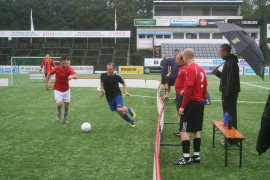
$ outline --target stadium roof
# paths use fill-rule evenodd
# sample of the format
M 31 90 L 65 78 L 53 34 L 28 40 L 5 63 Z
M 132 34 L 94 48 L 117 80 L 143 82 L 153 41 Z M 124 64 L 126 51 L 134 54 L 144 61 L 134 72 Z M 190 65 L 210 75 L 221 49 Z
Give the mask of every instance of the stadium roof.
M 199 5 L 200 4 L 218 4 L 220 5 L 224 4 L 228 5 L 228 3 L 231 4 L 231 3 L 236 4 L 240 4 L 238 5 L 242 4 L 243 0 L 153 0 L 154 4 L 157 5 L 168 5 L 185 4 L 193 4 L 195 3 Z

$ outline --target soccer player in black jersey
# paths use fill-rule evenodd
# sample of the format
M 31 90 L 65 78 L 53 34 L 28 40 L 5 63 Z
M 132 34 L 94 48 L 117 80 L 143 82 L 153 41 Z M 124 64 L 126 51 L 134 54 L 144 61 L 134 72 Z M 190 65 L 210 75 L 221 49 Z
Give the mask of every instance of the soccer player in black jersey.
M 125 107 L 123 104 L 123 100 L 119 85 L 120 82 L 123 86 L 125 91 L 126 96 L 130 96 L 130 94 L 128 93 L 126 84 L 121 76 L 115 73 L 115 67 L 114 63 L 110 62 L 107 65 L 107 73 L 102 73 L 100 79 L 100 97 L 104 97 L 104 91 L 102 90 L 105 90 L 106 99 L 107 99 L 109 105 L 112 112 L 115 111 L 124 119 L 128 122 L 131 123 L 131 127 L 135 127 L 135 121 L 129 117 L 126 113 L 127 112 L 135 119 L 136 115 L 134 111 L 129 107 Z

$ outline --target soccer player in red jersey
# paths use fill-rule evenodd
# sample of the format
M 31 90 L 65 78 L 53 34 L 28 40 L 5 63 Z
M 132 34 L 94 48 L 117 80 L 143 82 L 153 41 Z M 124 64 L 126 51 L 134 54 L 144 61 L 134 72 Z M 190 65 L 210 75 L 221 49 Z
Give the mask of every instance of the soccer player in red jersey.
M 51 59 L 49 54 L 46 54 L 46 58 L 44 58 L 40 67 L 39 73 L 40 72 L 41 74 L 43 66 L 45 67 L 45 72 L 44 70 L 45 76 L 45 78 L 47 78 L 47 74 L 51 72 L 52 68 L 52 67 L 56 67 L 56 66 L 53 60 Z
M 203 69 L 199 65 L 195 64 L 194 55 L 194 50 L 189 48 L 183 52 L 183 58 L 185 63 L 188 67 L 186 71 L 186 79 L 184 85 L 184 92 L 183 101 L 180 109 L 179 110 L 179 115 L 181 115 L 180 127 L 179 129 L 181 136 L 182 145 L 183 153 L 183 157 L 178 160 L 180 161 L 174 162 L 174 165 L 182 166 L 191 164 L 191 162 L 200 163 L 200 155 L 199 157 L 201 139 L 200 132 L 198 132 L 202 130 L 204 109 L 204 100 L 206 95 L 207 89 L 207 81 L 205 73 Z M 190 158 L 190 140 L 189 133 L 192 133 L 193 137 L 194 155 Z
M 77 75 L 74 71 L 72 67 L 68 66 L 68 61 L 67 59 L 64 55 L 60 60 L 60 65 L 52 69 L 52 71 L 48 73 L 48 75 L 46 79 L 46 88 L 48 92 L 50 88 L 50 81 L 51 83 L 50 76 L 56 73 L 56 77 L 54 87 L 55 100 L 57 105 L 57 120 L 60 120 L 61 116 L 62 101 L 63 103 L 64 101 L 65 108 L 64 115 L 63 119 L 65 123 L 68 123 L 68 119 L 67 117 L 69 108 L 70 100 L 70 95 L 69 80 L 73 79 L 77 79 Z
M 175 83 L 176 101 L 176 109 L 178 114 L 180 108 L 182 104 L 183 97 L 184 91 L 184 84 L 186 77 L 186 71 L 187 67 L 184 63 L 183 56 L 182 58 L 182 53 L 178 53 L 178 55 L 176 57 L 176 62 L 179 67 L 180 67 L 179 69 Z M 177 136 L 180 136 L 180 133 L 178 132 L 173 133 Z M 179 116 L 179 123 L 180 121 L 180 114 Z

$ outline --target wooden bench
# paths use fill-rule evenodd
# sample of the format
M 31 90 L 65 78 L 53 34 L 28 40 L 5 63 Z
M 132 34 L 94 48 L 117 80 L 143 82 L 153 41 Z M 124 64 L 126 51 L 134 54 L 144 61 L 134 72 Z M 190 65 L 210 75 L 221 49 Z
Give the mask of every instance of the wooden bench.
M 29 72 L 29 79 L 32 80 L 44 80 L 45 82 L 45 75 L 42 71 L 42 73 L 36 72 Z M 55 80 L 55 75 L 52 75 L 51 78 L 51 80 Z
M 229 128 L 224 126 L 224 121 L 222 120 L 212 120 L 213 126 L 213 143 L 212 145 L 214 149 L 215 137 L 215 135 L 217 131 L 220 131 L 224 136 L 225 145 L 224 143 L 225 153 L 225 167 L 227 167 L 228 150 L 239 150 L 240 152 L 240 159 L 239 166 L 242 167 L 242 142 L 245 138 L 244 136 L 233 127 L 231 128 L 233 129 L 227 129 Z M 238 149 L 230 149 L 228 145 L 229 142 L 232 146 L 230 147 L 235 147 Z

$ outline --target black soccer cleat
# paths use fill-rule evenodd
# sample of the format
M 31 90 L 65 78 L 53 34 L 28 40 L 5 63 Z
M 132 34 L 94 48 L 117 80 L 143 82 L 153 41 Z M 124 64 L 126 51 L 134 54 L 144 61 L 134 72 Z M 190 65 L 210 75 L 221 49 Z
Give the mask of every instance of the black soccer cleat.
M 200 163 L 200 156 L 193 155 L 192 157 L 191 155 L 191 159 L 192 163 Z
M 178 137 L 182 137 L 181 136 L 179 132 L 174 132 L 173 134 Z
M 179 166 L 183 166 L 190 165 L 192 161 L 190 157 L 188 158 L 181 157 L 183 158 L 179 159 L 179 161 L 173 163 L 174 165 Z

